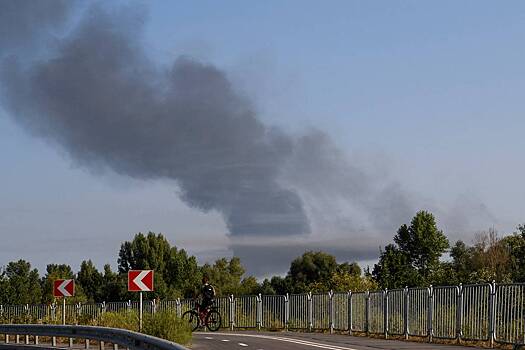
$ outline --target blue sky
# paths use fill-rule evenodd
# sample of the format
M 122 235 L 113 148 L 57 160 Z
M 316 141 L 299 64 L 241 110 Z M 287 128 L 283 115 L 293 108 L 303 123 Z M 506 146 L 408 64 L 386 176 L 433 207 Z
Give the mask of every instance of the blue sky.
M 525 221 L 523 214 L 524 187 L 522 183 L 525 118 L 525 3 L 517 1 L 329 1 L 260 1 L 155 1 L 141 5 L 148 13 L 144 43 L 152 59 L 166 65 L 180 55 L 188 55 L 212 63 L 225 70 L 239 92 L 252 99 L 262 120 L 298 134 L 313 127 L 326 131 L 351 159 L 370 171 L 399 183 L 421 209 L 429 208 L 435 212 L 440 225 L 450 237 L 471 240 L 475 232 L 493 226 L 503 233 L 510 233 L 516 225 Z M 79 166 L 60 149 L 25 132 L 5 112 L 0 114 L 0 232 L 11 239 L 0 248 L 1 264 L 20 257 L 30 260 L 41 270 L 49 262 L 65 262 L 77 267 L 82 259 L 92 258 L 99 267 L 108 262 L 115 266 L 119 244 L 139 231 L 163 231 L 172 243 L 187 249 L 204 261 L 231 253 L 224 223 L 217 213 L 203 213 L 188 207 L 178 199 L 173 184 L 133 180 L 109 173 L 99 176 Z M 315 237 L 315 243 L 340 238 L 343 233 L 327 231 Z M 383 236 L 374 245 L 384 246 L 391 238 Z M 345 233 L 350 240 L 359 238 L 360 233 Z

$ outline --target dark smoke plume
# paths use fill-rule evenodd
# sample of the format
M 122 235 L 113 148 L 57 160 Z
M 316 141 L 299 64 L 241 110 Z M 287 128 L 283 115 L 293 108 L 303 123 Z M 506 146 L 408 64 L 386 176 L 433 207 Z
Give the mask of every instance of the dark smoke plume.
M 52 140 L 67 150 L 75 160 L 92 169 L 107 167 L 119 173 L 142 179 L 162 178 L 176 180 L 181 190 L 181 196 L 188 204 L 203 210 L 217 210 L 223 214 L 232 235 L 279 235 L 302 234 L 309 232 L 309 225 L 299 196 L 293 191 L 282 187 L 277 180 L 282 165 L 291 152 L 292 140 L 276 129 L 268 128 L 257 119 L 249 103 L 235 92 L 224 73 L 214 67 L 186 58 L 179 58 L 168 71 L 159 69 L 147 59 L 138 39 L 140 21 L 132 15 L 116 22 L 114 17 L 99 9 L 92 9 L 72 35 L 64 40 L 52 59 L 32 64 L 26 70 L 17 59 L 11 58 L 4 63 L 2 77 L 6 105 L 18 122 L 39 136 Z
M 58 42 L 58 48 L 39 60 L 10 56 L 3 59 L 0 80 L 4 106 L 17 123 L 36 135 L 57 144 L 68 152 L 75 161 L 94 172 L 100 172 L 108 169 L 124 175 L 142 179 L 166 179 L 175 181 L 179 186 L 183 200 L 190 205 L 204 211 L 215 210 L 222 214 L 233 236 L 277 236 L 306 234 L 311 231 L 307 213 L 314 217 L 319 213 L 338 215 L 335 206 L 342 201 L 348 203 L 359 214 L 354 221 L 363 218 L 369 227 L 389 230 L 406 221 L 413 212 L 403 192 L 395 185 L 379 184 L 369 178 L 366 173 L 351 165 L 325 134 L 317 131 L 297 138 L 263 124 L 257 117 L 252 105 L 234 89 L 224 73 L 214 66 L 183 57 L 178 58 L 169 70 L 150 61 L 140 40 L 143 18 L 127 10 L 111 14 L 97 6 L 88 11 L 74 30 Z M 17 40 L 26 42 L 44 27 L 48 27 L 63 20 L 64 1 L 47 2 L 46 15 L 29 28 L 3 24 L 1 42 L 15 46 Z M 32 18 L 30 1 L 4 2 L 0 3 L 0 14 L 13 4 L 22 4 L 16 11 L 26 14 L 22 18 Z

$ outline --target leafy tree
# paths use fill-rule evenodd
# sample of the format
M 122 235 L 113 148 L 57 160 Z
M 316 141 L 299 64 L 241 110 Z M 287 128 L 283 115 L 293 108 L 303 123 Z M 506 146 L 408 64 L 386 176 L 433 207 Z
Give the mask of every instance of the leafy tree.
M 403 288 L 406 286 L 416 286 L 422 284 L 422 279 L 418 272 L 410 263 L 410 257 L 393 244 L 390 244 L 385 247 L 385 250 L 381 252 L 379 262 L 374 265 L 372 275 L 382 288 L 394 289 L 399 288 Z
M 294 292 L 296 293 L 307 292 L 309 289 L 309 285 L 313 283 L 327 283 L 331 277 L 333 273 L 337 271 L 338 265 L 334 256 L 320 251 L 315 252 L 309 251 L 292 261 L 288 275 L 291 279 L 294 285 Z
M 519 225 L 517 229 L 518 231 L 513 233 L 513 234 L 502 239 L 502 244 L 506 247 L 509 254 L 509 266 L 511 273 L 511 277 L 514 282 L 525 282 L 525 224 L 523 225 Z
M 92 302 L 97 301 L 102 301 L 103 275 L 98 271 L 94 265 L 91 260 L 81 262 L 80 270 L 77 275 L 77 279 L 79 284 L 82 288 L 88 300 Z
M 442 231 L 438 230 L 434 217 L 431 213 L 424 211 L 419 211 L 412 220 L 410 226 L 402 225 L 394 238 L 394 241 L 402 252 L 408 256 L 410 264 L 417 269 L 424 279 L 427 279 L 434 268 L 438 267 L 439 263 L 439 259 L 449 246 L 448 240 Z
M 197 263 L 196 258 L 192 256 L 188 256 L 184 250 L 179 250 L 171 245 L 163 235 L 150 232 L 146 235 L 138 233 L 131 242 L 127 241 L 122 244 L 119 252 L 118 265 L 119 273 L 123 275 L 127 273 L 130 269 L 143 269 L 155 271 L 154 283 L 155 291 L 147 294 L 149 298 L 173 298 L 191 295 L 199 283 L 200 275 Z M 138 298 L 136 294 L 127 294 L 129 298 Z
M 208 276 L 212 285 L 214 285 L 218 295 L 226 296 L 232 294 L 238 294 L 241 290 L 241 283 L 245 270 L 241 263 L 240 259 L 238 257 L 234 257 L 229 260 L 225 258 L 219 259 L 212 265 L 206 264 L 201 267 L 201 274 Z
M 2 284 L 2 291 L 1 298 L 2 304 L 32 304 L 41 302 L 42 292 L 39 280 L 39 275 L 37 269 L 31 269 L 31 264 L 24 260 L 18 260 L 17 262 L 9 262 L 2 274 L 3 277 L 0 279 Z
M 257 293 L 259 294 L 266 295 L 275 295 L 277 294 L 271 283 L 269 279 L 265 278 L 263 281 L 259 286 Z
M 46 274 L 41 281 L 43 293 L 42 300 L 45 303 L 49 304 L 55 301 L 53 294 L 54 281 L 58 279 L 74 279 L 74 274 L 70 266 L 66 264 L 48 264 L 46 268 Z M 76 280 L 75 291 L 75 296 L 67 299 L 68 302 L 81 302 L 86 301 L 86 297 L 81 286 L 80 286 Z

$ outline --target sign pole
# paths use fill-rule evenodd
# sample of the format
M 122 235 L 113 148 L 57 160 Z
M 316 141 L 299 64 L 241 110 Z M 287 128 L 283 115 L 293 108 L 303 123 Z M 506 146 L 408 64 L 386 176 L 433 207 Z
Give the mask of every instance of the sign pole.
M 62 324 L 65 325 L 66 323 L 66 299 L 65 297 L 61 298 L 63 299 L 62 316 Z
M 141 291 L 139 294 L 140 303 L 139 301 L 139 332 L 142 332 L 143 320 L 143 294 Z

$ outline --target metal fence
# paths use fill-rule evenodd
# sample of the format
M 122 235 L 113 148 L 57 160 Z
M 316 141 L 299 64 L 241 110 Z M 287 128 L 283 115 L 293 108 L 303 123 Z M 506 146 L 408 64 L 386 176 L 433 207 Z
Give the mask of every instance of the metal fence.
M 492 284 L 486 284 L 400 289 L 380 291 L 278 295 L 261 295 L 233 296 L 217 298 L 215 304 L 222 316 L 222 327 L 233 329 L 290 329 L 339 331 L 356 333 L 405 336 L 426 337 L 431 342 L 433 338 L 487 341 L 491 344 L 495 342 L 506 344 L 525 344 L 525 284 Z M 4 322 L 23 322 L 39 320 L 44 322 L 61 320 L 62 305 L 0 305 L 0 319 Z M 137 311 L 138 303 L 130 301 L 92 304 L 66 304 L 66 320 L 71 323 L 79 323 L 98 318 L 103 312 Z M 172 309 L 179 315 L 194 307 L 193 299 L 176 299 L 178 300 L 144 301 L 144 312 L 151 313 Z

